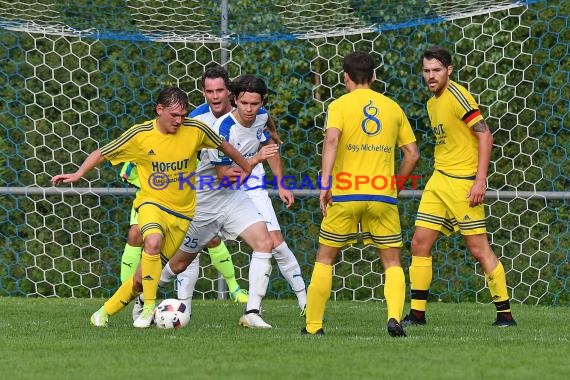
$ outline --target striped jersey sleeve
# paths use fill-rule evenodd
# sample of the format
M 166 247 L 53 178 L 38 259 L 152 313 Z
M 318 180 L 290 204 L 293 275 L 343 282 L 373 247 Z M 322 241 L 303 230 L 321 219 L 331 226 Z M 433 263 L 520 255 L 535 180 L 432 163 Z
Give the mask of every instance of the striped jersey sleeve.
M 463 87 L 452 81 L 450 81 L 448 88 L 449 91 L 453 96 L 456 101 L 456 106 L 455 108 L 457 116 L 470 128 L 479 121 L 483 120 L 483 117 L 479 109 L 479 106 L 472 95 Z
M 133 126 L 126 131 L 118 138 L 108 143 L 100 148 L 101 154 L 113 164 L 113 165 L 131 160 L 130 151 L 137 148 L 133 146 L 133 142 L 139 134 L 151 131 L 153 130 L 153 124 L 152 120 L 144 123 Z
M 206 124 L 196 119 L 191 118 L 187 118 L 183 121 L 183 125 L 189 127 L 193 127 L 198 129 L 204 133 L 207 138 L 203 141 L 204 145 L 203 148 L 218 148 L 225 141 L 222 137 Z

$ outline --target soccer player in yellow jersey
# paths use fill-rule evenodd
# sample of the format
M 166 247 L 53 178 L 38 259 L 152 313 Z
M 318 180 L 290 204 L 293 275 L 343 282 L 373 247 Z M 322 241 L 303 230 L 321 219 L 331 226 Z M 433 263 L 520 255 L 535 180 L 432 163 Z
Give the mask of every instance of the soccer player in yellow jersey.
M 216 120 L 233 109 L 229 96 L 229 85 L 230 81 L 228 72 L 224 67 L 217 65 L 207 67 L 202 76 L 203 94 L 206 102 L 190 112 L 189 117 L 199 120 L 212 127 Z M 237 281 L 232 257 L 225 244 L 217 235 L 207 244 L 207 252 L 214 266 L 222 276 L 226 282 L 230 299 L 235 302 L 244 303 L 248 302 L 247 290 L 241 288 Z M 199 277 L 199 258 L 197 258 L 181 273 L 177 275 L 176 284 L 177 298 L 185 303 L 191 313 L 191 306 L 195 285 Z M 134 300 L 133 315 L 134 320 L 141 313 L 144 305 L 144 295 L 140 295 Z M 162 271 L 164 275 L 170 277 L 172 273 L 169 263 L 165 263 Z
M 178 87 L 169 87 L 162 90 L 158 96 L 155 110 L 158 116 L 154 119 L 131 127 L 118 138 L 91 153 L 75 173 L 55 175 L 51 180 L 53 184 L 76 182 L 92 169 L 107 160 L 114 164 L 125 162 L 133 162 L 137 165 L 141 186 L 133 203 L 138 213 L 138 221 L 143 237 L 143 251 L 141 259 L 141 271 L 137 271 L 134 277 L 123 283 L 111 298 L 96 312 L 91 316 L 91 323 L 96 326 L 107 326 L 108 316 L 116 313 L 131 301 L 140 291 L 141 282 L 145 301 L 144 309 L 133 325 L 139 328 L 145 328 L 150 326 L 156 301 L 157 288 L 162 267 L 161 258 L 166 261 L 176 252 L 182 241 L 195 212 L 195 181 L 196 157 L 199 150 L 209 148 L 218 148 L 232 158 L 248 175 L 251 171 L 250 165 L 241 154 L 208 126 L 198 120 L 185 118 L 188 112 L 188 96 Z
M 332 269 L 341 247 L 356 242 L 360 224 L 364 244 L 373 244 L 377 249 L 385 271 L 384 293 L 388 310 L 388 333 L 392 336 L 405 336 L 405 332 L 399 323 L 402 316 L 405 297 L 405 277 L 400 261 L 400 252 L 403 245 L 397 202 L 397 188 L 394 184 L 396 147 L 403 151 L 403 157 L 398 171 L 399 179 L 410 176 L 419 158 L 416 140 L 408 120 L 400 106 L 389 98 L 371 89 L 371 84 L 375 80 L 374 61 L 367 52 L 353 52 L 343 59 L 344 82 L 348 92 L 328 106 L 322 157 L 322 178 L 320 196 L 320 206 L 324 216 L 319 235 L 319 245 L 314 268 L 307 295 L 306 326 L 300 333 L 304 334 L 323 335 L 324 331 L 322 327 L 324 311 L 332 290 Z
M 460 231 L 472 256 L 479 262 L 484 272 L 497 312 L 496 320 L 492 325 L 504 327 L 517 325 L 511 315 L 504 268 L 490 247 L 486 233 L 485 215 L 483 203 L 485 198 L 487 173 L 491 155 L 493 137 L 485 121 L 473 96 L 462 86 L 449 79 L 452 71 L 451 53 L 440 47 L 430 47 L 424 51 L 422 58 L 424 81 L 433 95 L 426 104 L 432 130 L 435 136 L 435 169 L 425 188 L 419 206 L 412 243 L 412 260 L 409 272 L 411 284 L 411 311 L 402 321 L 402 325 L 422 325 L 426 324 L 425 313 L 429 289 L 432 278 L 432 262 L 431 249 L 441 233 L 448 235 L 456 231 Z

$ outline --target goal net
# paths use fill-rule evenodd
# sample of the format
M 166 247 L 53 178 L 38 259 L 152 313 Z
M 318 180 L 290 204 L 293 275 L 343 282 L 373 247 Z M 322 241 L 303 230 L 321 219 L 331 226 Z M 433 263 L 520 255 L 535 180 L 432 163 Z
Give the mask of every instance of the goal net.
M 0 127 L 0 200 L 1 228 L 0 296 L 83 297 L 107 297 L 119 286 L 120 259 L 126 238 L 133 193 L 119 181 L 117 168 L 104 165 L 73 186 L 54 188 L 48 183 L 52 175 L 75 170 L 87 154 L 137 122 L 152 118 L 157 92 L 165 85 L 176 85 L 188 92 L 193 107 L 203 102 L 199 79 L 204 69 L 215 62 L 226 66 L 233 78 L 245 72 L 261 76 L 270 86 L 268 107 L 276 119 L 285 144 L 281 150 L 286 173 L 298 178 L 318 176 L 326 106 L 343 93 L 341 57 L 354 50 L 370 51 L 378 64 L 376 88 L 401 103 L 416 133 L 422 159 L 415 173 L 421 175 L 420 190 L 428 179 L 433 165 L 433 139 L 424 107 L 429 95 L 422 83 L 419 59 L 423 48 L 436 43 L 454 52 L 454 79 L 468 87 L 478 101 L 494 135 L 495 144 L 490 170 L 487 202 L 488 228 L 492 247 L 505 265 L 510 294 L 515 302 L 560 305 L 569 303 L 570 250 L 568 174 L 569 114 L 568 56 L 570 4 L 566 1 L 442 0 L 295 0 L 227 0 L 116 0 L 106 1 L 0 0 Z M 440 239 L 434 249 L 434 280 L 429 297 L 436 300 L 491 302 L 482 270 L 467 252 L 460 236 Z M 383 271 L 373 248 L 357 244 L 343 250 L 334 269 L 333 299 L 383 300 Z M 299 192 L 293 211 L 274 201 L 284 236 L 300 262 L 306 282 L 310 278 L 321 217 L 314 191 Z M 216 298 L 219 288 L 217 274 L 206 255 L 202 255 L 197 297 Z M 408 248 L 420 193 L 406 190 L 400 202 L 404 240 Z M 246 285 L 250 249 L 239 240 L 228 242 L 240 284 Z M 276 269 L 268 290 L 275 298 L 294 296 Z M 404 268 L 410 264 L 409 248 L 402 252 Z

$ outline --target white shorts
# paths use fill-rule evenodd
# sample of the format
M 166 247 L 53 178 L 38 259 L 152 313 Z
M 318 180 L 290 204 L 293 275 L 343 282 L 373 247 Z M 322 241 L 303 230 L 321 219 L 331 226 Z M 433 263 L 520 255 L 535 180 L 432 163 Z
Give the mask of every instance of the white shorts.
M 255 189 L 246 191 L 246 192 L 249 197 L 255 205 L 257 209 L 265 220 L 267 228 L 269 232 L 274 231 L 280 231 L 280 226 L 278 221 L 270 198 L 267 191 L 263 189 Z
M 194 218 L 190 224 L 183 241 L 179 249 L 188 253 L 195 253 L 200 252 L 208 243 L 211 239 L 217 235 L 224 240 L 235 240 L 242 232 L 255 223 L 265 221 L 253 203 L 244 191 L 233 191 L 230 196 L 223 199 L 223 204 L 216 207 L 216 212 L 208 211 L 212 209 L 204 206 L 207 205 L 198 205 Z

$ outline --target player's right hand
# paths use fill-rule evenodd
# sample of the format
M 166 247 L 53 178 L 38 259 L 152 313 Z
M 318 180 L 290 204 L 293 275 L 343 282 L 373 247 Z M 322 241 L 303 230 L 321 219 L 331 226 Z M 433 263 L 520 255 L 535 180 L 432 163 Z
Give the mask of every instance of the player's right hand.
M 81 176 L 75 173 L 71 174 L 62 174 L 56 175 L 50 180 L 53 185 L 56 186 L 61 183 L 72 183 L 78 181 L 81 177 Z
M 225 171 L 224 176 L 227 177 L 230 181 L 231 183 L 235 183 L 238 179 L 240 180 L 240 184 L 245 182 L 248 176 L 248 174 L 240 168 L 238 167 L 230 167 Z

